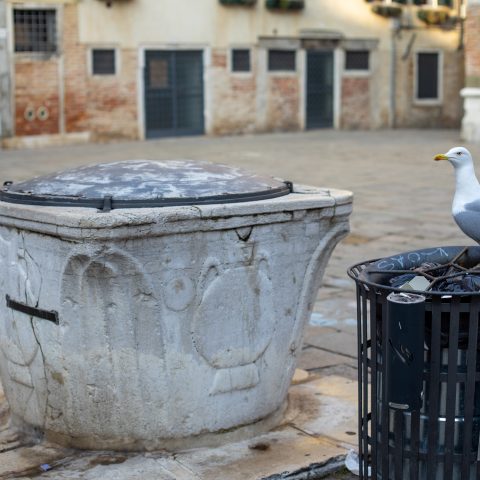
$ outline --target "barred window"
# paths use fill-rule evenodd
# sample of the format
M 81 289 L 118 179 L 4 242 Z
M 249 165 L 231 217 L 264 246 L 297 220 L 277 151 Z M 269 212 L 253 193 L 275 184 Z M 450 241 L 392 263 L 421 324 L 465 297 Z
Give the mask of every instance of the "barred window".
M 268 71 L 296 71 L 296 52 L 293 50 L 269 50 L 268 55 Z
M 369 70 L 369 51 L 346 51 L 345 62 L 345 70 Z
M 53 53 L 57 51 L 56 27 L 56 9 L 14 9 L 13 13 L 14 19 L 14 32 L 15 52 L 36 52 Z
M 116 73 L 115 50 L 113 49 L 92 49 L 92 75 L 113 75 Z
M 250 72 L 251 68 L 250 61 L 250 50 L 246 49 L 234 49 L 231 51 L 232 69 L 233 72 Z
M 439 53 L 417 53 L 417 87 L 416 98 L 420 100 L 435 100 L 439 99 Z

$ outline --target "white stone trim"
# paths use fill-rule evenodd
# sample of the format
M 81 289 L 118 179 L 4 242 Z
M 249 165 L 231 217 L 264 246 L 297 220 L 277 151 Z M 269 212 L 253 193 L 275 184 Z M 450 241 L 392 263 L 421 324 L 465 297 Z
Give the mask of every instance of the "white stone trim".
M 235 44 L 231 44 L 227 50 L 227 70 L 229 74 L 236 77 L 245 78 L 250 78 L 254 76 L 254 68 L 255 64 L 254 60 L 254 54 L 255 50 L 251 44 L 247 45 Z M 233 50 L 248 50 L 250 58 L 250 71 L 234 71 L 232 58 L 233 54 Z
M 108 78 L 117 77 L 120 75 L 122 70 L 120 46 L 116 44 L 92 44 L 88 46 L 86 55 L 87 55 L 86 63 L 87 65 L 87 71 L 89 76 L 97 78 L 106 77 Z M 115 72 L 112 74 L 97 74 L 93 73 L 93 50 L 98 50 L 96 49 L 102 50 L 106 49 L 114 51 L 115 60 Z
M 307 51 L 303 49 L 298 52 L 297 58 L 297 65 L 299 77 L 299 125 L 301 130 L 306 130 L 307 126 L 307 59 Z
M 213 129 L 213 120 L 214 98 L 214 91 L 212 77 L 212 48 L 206 45 L 203 49 L 203 91 L 204 125 L 204 134 L 211 134 Z
M 268 76 L 275 77 L 294 77 L 299 75 L 299 55 L 300 49 L 291 48 L 269 47 L 265 49 L 266 53 L 266 71 Z M 293 52 L 295 56 L 295 70 L 269 70 L 269 53 L 271 50 L 280 51 L 280 50 Z
M 229 228 L 239 228 L 261 223 L 282 222 L 291 218 L 291 211 L 324 208 L 324 217 L 336 215 L 348 215 L 352 208 L 352 193 L 347 191 L 294 185 L 295 193 L 259 202 L 247 202 L 223 204 L 154 208 L 126 209 L 113 210 L 107 215 L 99 215 L 95 209 L 76 207 L 50 207 L 0 202 L 0 224 L 63 238 L 76 239 L 84 239 L 95 232 L 95 239 L 118 238 L 135 238 L 142 237 L 146 234 L 140 226 L 148 225 L 153 235 L 162 235 L 184 233 L 197 230 L 200 225 L 208 225 L 208 230 L 223 230 Z M 263 215 L 263 220 L 257 217 Z
M 348 48 L 344 45 L 343 51 L 344 55 L 343 62 L 342 75 L 345 77 L 367 77 L 371 76 L 372 72 L 371 61 L 372 53 L 372 49 L 364 48 Z M 366 51 L 368 54 L 368 69 L 347 69 L 345 65 L 347 53 L 352 51 Z
M 462 120 L 462 131 L 461 133 L 462 139 L 471 142 L 480 142 L 480 88 L 468 87 L 461 90 L 460 94 L 464 99 L 464 116 Z
M 333 113 L 334 117 L 333 121 L 333 125 L 335 129 L 340 129 L 341 125 L 341 112 L 342 90 L 342 73 L 344 69 L 345 56 L 345 52 L 340 46 L 334 49 L 334 76 L 333 83 L 334 81 L 333 102 Z

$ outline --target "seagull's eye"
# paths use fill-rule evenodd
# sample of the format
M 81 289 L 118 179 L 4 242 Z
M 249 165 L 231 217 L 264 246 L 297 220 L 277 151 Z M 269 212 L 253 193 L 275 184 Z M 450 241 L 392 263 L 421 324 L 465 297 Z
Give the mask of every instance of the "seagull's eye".
M 459 151 L 460 152 L 456 152 L 457 155 L 461 155 L 463 153 Z

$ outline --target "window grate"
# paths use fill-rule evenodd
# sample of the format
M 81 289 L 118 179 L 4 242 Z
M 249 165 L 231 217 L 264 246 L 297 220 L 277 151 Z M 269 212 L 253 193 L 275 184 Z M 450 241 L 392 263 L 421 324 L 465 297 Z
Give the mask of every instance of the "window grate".
M 364 70 L 369 71 L 369 51 L 346 51 L 345 62 L 345 70 Z
M 97 75 L 113 75 L 116 73 L 115 56 L 115 49 L 92 49 L 92 74 Z
M 232 71 L 237 72 L 250 72 L 251 68 L 250 59 L 250 50 L 246 49 L 232 49 Z
M 56 10 L 52 9 L 14 9 L 14 30 L 15 52 L 40 52 L 53 53 L 57 51 L 56 27 Z
M 296 71 L 296 52 L 293 50 L 269 50 L 268 55 L 268 71 Z
M 439 96 L 438 94 L 439 90 L 438 86 L 439 78 L 438 71 L 439 61 L 439 57 L 438 53 L 418 53 L 417 62 L 417 98 L 424 100 L 436 100 Z

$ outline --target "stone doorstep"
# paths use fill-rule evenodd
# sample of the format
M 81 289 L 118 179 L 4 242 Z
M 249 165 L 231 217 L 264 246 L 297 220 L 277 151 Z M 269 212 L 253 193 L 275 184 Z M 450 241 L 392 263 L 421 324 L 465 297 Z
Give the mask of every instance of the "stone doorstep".
M 289 405 L 283 424 L 271 432 L 252 439 L 225 445 L 215 448 L 203 448 L 171 454 L 163 452 L 146 453 L 94 452 L 74 451 L 43 442 L 34 446 L 27 446 L 18 441 L 18 437 L 5 429 L 6 421 L 0 420 L 0 479 L 15 478 L 47 478 L 62 480 L 76 478 L 88 480 L 240 480 L 280 480 L 288 475 L 288 479 L 305 478 L 305 472 L 315 473 L 315 477 L 333 472 L 342 467 L 344 457 L 348 450 L 356 447 L 357 382 L 335 375 L 320 377 L 311 375 L 307 378 L 304 374 L 297 377 L 302 383 L 291 386 L 289 393 Z M 0 389 L 0 412 L 7 407 Z M 48 465 L 51 470 L 42 474 L 41 465 Z

